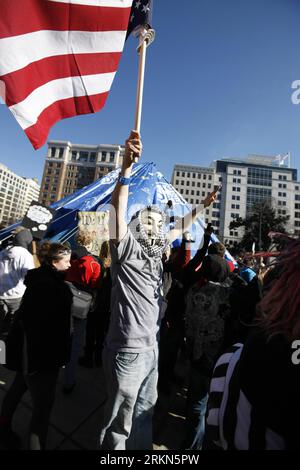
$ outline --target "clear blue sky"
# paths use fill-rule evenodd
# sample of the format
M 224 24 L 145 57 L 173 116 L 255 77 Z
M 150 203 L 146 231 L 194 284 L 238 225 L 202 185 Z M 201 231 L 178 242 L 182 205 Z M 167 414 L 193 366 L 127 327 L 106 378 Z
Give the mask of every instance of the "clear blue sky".
M 300 0 L 154 0 L 153 26 L 156 30 L 156 40 L 148 50 L 143 112 L 142 131 L 144 150 L 142 161 L 154 161 L 166 177 L 170 178 L 174 163 L 209 165 L 213 159 L 229 156 L 244 156 L 250 153 L 271 154 L 291 152 L 292 166 L 298 168 L 300 180 L 300 105 L 293 105 L 291 101 L 292 90 L 291 85 L 294 80 L 300 80 L 299 46 L 300 42 Z M 105 108 L 98 113 L 61 121 L 52 128 L 49 138 L 89 144 L 106 143 L 123 143 L 134 121 L 137 67 L 136 38 L 130 38 L 126 44 L 118 72 Z M 2 105 L 0 109 L 1 161 L 17 174 L 41 179 L 47 146 L 35 152 L 27 138 L 6 107 Z

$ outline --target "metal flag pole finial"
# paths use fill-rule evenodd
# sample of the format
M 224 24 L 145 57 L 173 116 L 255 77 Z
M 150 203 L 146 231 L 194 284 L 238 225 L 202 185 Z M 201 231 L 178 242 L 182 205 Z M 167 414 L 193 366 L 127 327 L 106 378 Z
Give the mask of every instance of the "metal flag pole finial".
M 137 53 L 140 54 L 141 48 L 143 43 L 145 43 L 146 48 L 152 44 L 152 43 L 155 39 L 155 30 L 154 30 L 146 25 L 142 27 L 139 32 L 139 44 L 137 48 Z

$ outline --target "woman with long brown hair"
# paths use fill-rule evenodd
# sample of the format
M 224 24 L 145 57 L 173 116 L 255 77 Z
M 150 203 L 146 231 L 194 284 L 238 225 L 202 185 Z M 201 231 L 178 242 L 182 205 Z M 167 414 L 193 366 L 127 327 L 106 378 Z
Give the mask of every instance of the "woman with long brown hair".
M 39 246 L 38 255 L 41 267 L 28 271 L 25 280 L 26 290 L 19 310 L 16 315 L 15 322 L 10 334 L 12 338 L 15 331 L 19 330 L 18 339 L 22 338 L 21 354 L 17 358 L 19 341 L 13 344 L 8 336 L 7 351 L 7 367 L 17 371 L 16 378 L 3 401 L 0 416 L 0 440 L 4 446 L 12 448 L 17 444 L 17 437 L 10 427 L 14 413 L 23 395 L 28 387 L 32 400 L 33 409 L 29 435 L 29 450 L 39 450 L 45 448 L 50 415 L 55 399 L 55 390 L 59 369 L 69 361 L 70 353 L 70 315 L 72 295 L 64 281 L 64 276 L 70 265 L 71 251 L 64 244 L 44 242 Z

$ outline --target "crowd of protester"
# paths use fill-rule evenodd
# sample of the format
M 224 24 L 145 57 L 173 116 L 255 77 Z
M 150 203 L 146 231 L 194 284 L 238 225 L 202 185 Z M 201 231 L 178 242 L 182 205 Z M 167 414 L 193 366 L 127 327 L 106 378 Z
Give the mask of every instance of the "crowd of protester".
M 182 437 L 182 449 L 266 450 L 297 449 L 299 442 L 300 403 L 300 361 L 292 361 L 294 342 L 300 339 L 299 253 L 300 240 L 292 241 L 270 267 L 243 255 L 234 262 L 227 259 L 224 244 L 212 241 L 213 227 L 207 225 L 200 246 L 193 257 L 189 228 L 203 210 L 215 200 L 216 192 L 211 193 L 200 206 L 178 222 L 172 230 L 166 231 L 164 212 L 154 205 L 138 211 L 127 226 L 126 219 L 129 180 L 134 159 L 141 154 L 142 147 L 139 135 L 133 131 L 128 139 L 121 173 L 112 197 L 112 206 L 115 211 L 114 226 L 110 242 L 104 243 L 98 257 L 89 252 L 93 240 L 89 234 L 78 233 L 74 250 L 60 243 L 40 242 L 37 252 L 40 266 L 35 268 L 29 246 L 32 240 L 27 229 L 15 233 L 8 246 L 0 252 L 0 335 L 6 342 L 8 368 L 15 371 L 15 378 L 2 403 L 0 414 L 0 444 L 7 448 L 20 448 L 20 440 L 12 426 L 13 416 L 24 393 L 29 390 L 33 406 L 28 438 L 28 449 L 45 449 L 50 417 L 55 398 L 59 369 L 64 366 L 63 394 L 71 394 L 76 384 L 77 363 L 88 368 L 103 367 L 106 392 L 103 420 L 99 425 L 100 447 L 105 450 L 152 449 L 152 420 L 158 394 L 170 394 L 176 384 L 186 382 L 187 389 L 185 431 Z M 187 377 L 177 377 L 176 364 L 181 354 L 189 363 Z M 182 239 L 180 247 L 171 248 L 175 239 Z

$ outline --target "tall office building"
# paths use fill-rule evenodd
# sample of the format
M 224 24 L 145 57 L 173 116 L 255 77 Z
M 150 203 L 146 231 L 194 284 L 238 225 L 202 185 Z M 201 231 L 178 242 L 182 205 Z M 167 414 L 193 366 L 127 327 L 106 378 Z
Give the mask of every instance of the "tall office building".
M 0 163 L 0 223 L 7 225 L 11 224 L 23 218 L 32 201 L 38 201 L 40 188 L 37 179 L 25 178 L 17 175 L 10 170 L 4 165 Z
M 109 172 L 121 166 L 124 153 L 124 146 L 118 145 L 83 145 L 62 141 L 49 141 L 48 148 L 42 181 L 39 201 L 44 204 L 48 205 L 62 198 L 71 194 L 105 175 Z
M 222 188 L 218 194 L 218 198 L 211 208 L 205 210 L 204 218 L 206 223 L 211 222 L 220 238 L 227 244 L 231 245 L 242 238 L 244 232 L 243 228 L 233 230 L 229 229 L 230 222 L 239 217 L 245 218 L 250 211 L 253 204 L 269 200 L 276 209 L 278 214 L 290 216 L 287 229 L 290 234 L 300 234 L 300 185 L 297 181 L 297 170 L 291 168 L 277 157 L 257 155 L 249 155 L 248 157 L 239 159 L 235 158 L 227 158 L 215 161 L 209 168 L 186 165 L 175 165 L 172 177 L 172 184 L 190 204 L 197 204 L 215 187 L 222 184 Z

